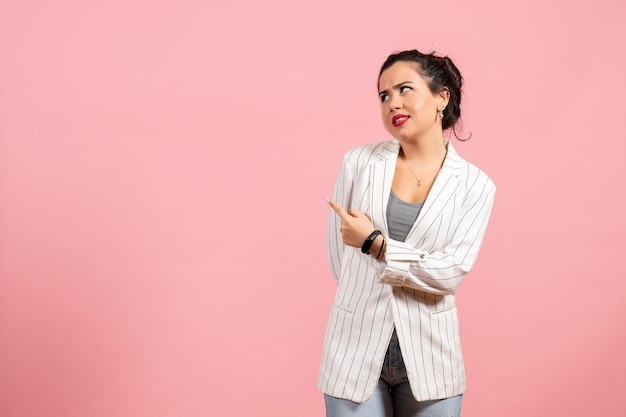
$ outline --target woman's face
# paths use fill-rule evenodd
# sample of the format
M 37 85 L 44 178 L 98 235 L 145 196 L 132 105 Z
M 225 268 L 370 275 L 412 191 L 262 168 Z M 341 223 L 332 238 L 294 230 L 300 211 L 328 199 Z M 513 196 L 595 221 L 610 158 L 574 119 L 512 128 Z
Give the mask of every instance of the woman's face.
M 416 70 L 416 64 L 408 62 L 396 62 L 381 74 L 379 82 L 379 96 L 381 103 L 381 115 L 385 127 L 391 135 L 399 140 L 414 140 L 434 134 L 440 138 L 442 129 L 441 120 L 438 116 L 439 110 L 444 108 L 448 100 L 447 91 L 435 94 L 431 92 L 426 82 Z

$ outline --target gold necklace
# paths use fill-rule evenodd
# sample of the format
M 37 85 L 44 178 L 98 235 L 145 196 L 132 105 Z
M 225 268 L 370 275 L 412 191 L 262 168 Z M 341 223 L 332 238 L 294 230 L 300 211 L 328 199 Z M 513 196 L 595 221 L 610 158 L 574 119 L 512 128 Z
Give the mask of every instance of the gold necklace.
M 422 184 L 421 181 L 415 174 L 410 167 L 404 156 L 404 154 L 402 154 L 402 159 L 405 164 L 411 173 L 417 181 L 417 187 L 421 187 Z

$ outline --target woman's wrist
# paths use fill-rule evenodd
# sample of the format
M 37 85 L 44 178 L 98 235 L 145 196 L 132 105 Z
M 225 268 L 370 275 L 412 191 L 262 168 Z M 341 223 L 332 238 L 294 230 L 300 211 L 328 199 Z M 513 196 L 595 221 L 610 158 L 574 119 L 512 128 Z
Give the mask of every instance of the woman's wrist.
M 371 249 L 374 242 L 381 234 L 382 233 L 380 230 L 376 229 L 370 233 L 364 241 L 361 247 L 361 252 L 365 254 L 367 253 L 371 253 Z
M 384 253 L 386 241 L 383 235 L 381 234 L 377 236 L 373 242 L 372 246 L 370 247 L 369 254 L 379 260 L 383 260 L 384 258 Z

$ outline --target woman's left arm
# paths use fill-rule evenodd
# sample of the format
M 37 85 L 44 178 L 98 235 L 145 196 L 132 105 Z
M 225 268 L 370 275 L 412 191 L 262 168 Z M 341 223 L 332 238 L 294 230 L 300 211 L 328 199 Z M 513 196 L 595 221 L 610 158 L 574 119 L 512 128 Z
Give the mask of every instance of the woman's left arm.
M 414 247 L 403 242 L 387 238 L 386 244 L 384 262 L 377 262 L 379 282 L 391 285 L 408 287 L 435 294 L 450 294 L 454 293 L 466 275 L 474 265 L 485 233 L 493 204 L 495 193 L 495 185 L 488 179 L 481 193 L 466 199 L 461 208 L 462 212 L 453 226 L 448 242 L 442 250 L 428 250 Z

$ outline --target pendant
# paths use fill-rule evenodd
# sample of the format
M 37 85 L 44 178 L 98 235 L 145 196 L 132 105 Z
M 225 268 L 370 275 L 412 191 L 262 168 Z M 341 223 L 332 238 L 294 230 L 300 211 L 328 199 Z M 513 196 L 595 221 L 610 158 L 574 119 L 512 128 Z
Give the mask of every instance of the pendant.
M 421 180 L 418 180 L 417 185 L 419 187 L 421 187 Z

